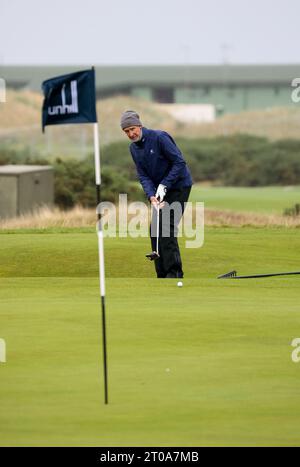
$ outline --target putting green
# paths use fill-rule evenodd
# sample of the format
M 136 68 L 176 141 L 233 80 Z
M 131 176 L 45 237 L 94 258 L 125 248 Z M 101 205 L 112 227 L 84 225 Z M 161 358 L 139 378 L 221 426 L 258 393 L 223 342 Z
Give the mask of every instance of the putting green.
M 7 446 L 67 445 L 132 446 L 299 445 L 298 427 L 300 420 L 299 385 L 300 365 L 291 360 L 291 341 L 300 335 L 300 278 L 296 276 L 251 280 L 217 280 L 216 276 L 235 267 L 239 273 L 264 272 L 300 269 L 300 236 L 296 229 L 211 229 L 206 229 L 205 245 L 200 249 L 186 249 L 183 254 L 186 274 L 183 287 L 178 289 L 174 280 L 158 280 L 153 277 L 153 266 L 143 258 L 149 249 L 149 239 L 106 239 L 108 361 L 109 365 L 109 406 L 103 405 L 103 389 L 100 306 L 97 261 L 97 240 L 94 232 L 0 234 L 0 337 L 6 340 L 8 362 L 0 364 L 0 420 L 0 445 Z

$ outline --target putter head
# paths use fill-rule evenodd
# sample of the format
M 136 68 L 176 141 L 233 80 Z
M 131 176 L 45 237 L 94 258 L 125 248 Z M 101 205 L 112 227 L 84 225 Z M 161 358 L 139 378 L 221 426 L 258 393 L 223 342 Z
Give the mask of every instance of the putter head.
M 155 260 L 159 258 L 159 254 L 155 251 L 151 252 L 151 253 L 146 255 L 146 259 L 147 258 L 151 261 Z

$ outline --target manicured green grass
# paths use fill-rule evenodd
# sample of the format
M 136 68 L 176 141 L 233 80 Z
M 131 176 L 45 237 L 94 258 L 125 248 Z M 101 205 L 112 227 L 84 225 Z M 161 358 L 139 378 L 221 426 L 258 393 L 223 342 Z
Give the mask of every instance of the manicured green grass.
M 103 404 L 101 329 L 96 233 L 0 234 L 0 335 L 7 343 L 7 363 L 0 363 L 0 445 L 65 445 L 132 446 L 299 445 L 298 427 L 300 422 L 299 379 L 300 366 L 291 360 L 291 339 L 300 336 L 300 276 L 251 280 L 217 280 L 215 276 L 235 268 L 241 273 L 300 269 L 300 236 L 296 229 L 221 229 L 207 228 L 204 248 L 182 250 L 186 274 L 183 288 L 176 287 L 176 281 L 154 279 L 153 265 L 143 257 L 149 249 L 149 239 L 105 239 L 107 283 L 107 318 L 109 373 L 109 406 Z
M 290 187 L 279 187 L 281 186 L 272 187 L 213 187 L 201 185 L 195 185 L 191 191 L 190 201 L 203 201 L 206 208 L 228 209 L 236 211 L 244 211 L 277 214 L 283 214 L 284 209 L 294 207 L 295 203 L 300 203 L 300 186 Z
M 232 269 L 237 269 L 239 273 L 264 272 L 289 269 L 300 269 L 300 237 L 298 229 L 271 228 L 267 229 L 259 228 L 205 228 L 204 241 L 204 246 L 198 249 L 190 248 L 185 248 L 185 239 L 180 237 L 179 242 L 181 246 L 186 278 L 213 278 Z M 69 229 L 68 233 L 35 234 L 31 233 L 9 234 L 1 233 L 0 238 L 0 277 L 97 277 L 98 272 L 97 238 L 93 228 L 89 233 L 77 233 L 76 229 Z M 105 238 L 106 268 L 106 276 L 110 278 L 153 278 L 153 265 L 145 259 L 145 254 L 150 251 L 150 243 L 148 238 Z

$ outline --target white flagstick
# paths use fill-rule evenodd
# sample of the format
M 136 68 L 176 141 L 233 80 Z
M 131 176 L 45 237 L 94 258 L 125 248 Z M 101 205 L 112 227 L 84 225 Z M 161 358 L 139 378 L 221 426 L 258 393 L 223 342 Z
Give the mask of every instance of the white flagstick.
M 101 179 L 100 160 L 99 139 L 98 124 L 97 122 L 93 124 L 94 134 L 94 145 L 95 165 L 95 175 L 96 185 L 100 187 L 101 183 Z
M 107 370 L 107 356 L 106 333 L 105 301 L 105 275 L 104 256 L 103 233 L 102 229 L 101 216 L 100 212 L 98 212 L 97 232 L 98 240 L 99 265 L 100 281 L 100 288 L 102 311 L 102 328 L 103 350 L 104 379 L 105 404 L 108 404 L 108 393 Z M 101 195 L 100 191 L 101 185 L 100 152 L 99 143 L 98 123 L 94 123 L 94 144 L 95 166 L 95 178 L 96 182 L 97 202 L 97 207 L 101 201 Z

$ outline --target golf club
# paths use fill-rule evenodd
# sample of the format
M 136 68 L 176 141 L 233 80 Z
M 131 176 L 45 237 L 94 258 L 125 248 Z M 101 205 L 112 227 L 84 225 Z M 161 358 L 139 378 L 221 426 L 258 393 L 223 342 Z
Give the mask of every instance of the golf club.
M 272 273 L 264 274 L 246 275 L 242 276 L 238 276 L 236 271 L 234 270 L 225 274 L 218 276 L 218 279 L 238 279 L 257 278 L 270 277 L 274 276 L 293 275 L 299 275 L 300 271 L 290 272 Z
M 157 229 L 156 234 L 156 251 L 152 251 L 152 252 L 146 255 L 146 259 L 147 258 L 151 261 L 158 259 L 160 256 L 158 250 L 159 252 L 159 208 L 159 203 L 158 203 L 156 208 L 157 214 L 157 220 L 156 225 Z

